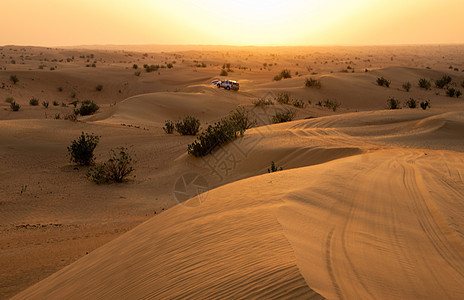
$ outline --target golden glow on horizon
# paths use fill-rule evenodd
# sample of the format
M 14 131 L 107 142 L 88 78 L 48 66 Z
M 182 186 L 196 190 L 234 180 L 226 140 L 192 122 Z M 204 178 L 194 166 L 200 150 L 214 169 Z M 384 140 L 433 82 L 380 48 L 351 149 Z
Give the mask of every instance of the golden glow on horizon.
M 172 0 L 168 1 L 154 0 L 43 0 L 18 0 L 3 2 L 1 10 L 5 12 L 0 21 L 2 32 L 0 39 L 0 44 L 57 45 L 106 44 L 205 44 L 246 45 L 328 45 L 440 43 L 463 43 L 464 22 L 460 21 L 460 13 L 464 11 L 464 1 L 458 0 L 429 1 L 417 0 L 402 1 L 396 0 L 387 1 L 373 0 L 279 0 L 256 1 L 238 0 L 233 1 L 203 0 Z

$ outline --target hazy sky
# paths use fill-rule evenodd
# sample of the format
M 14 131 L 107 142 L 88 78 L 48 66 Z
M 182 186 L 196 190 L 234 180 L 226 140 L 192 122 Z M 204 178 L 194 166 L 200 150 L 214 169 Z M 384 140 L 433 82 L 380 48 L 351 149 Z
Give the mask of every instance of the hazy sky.
M 464 0 L 279 0 L 258 1 L 254 0 L 219 1 L 207 0 L 4 0 L 1 5 L 2 13 L 0 17 L 0 45 L 13 44 L 24 45 L 57 46 L 92 44 L 205 44 L 246 45 L 354 45 L 436 43 L 464 43 Z

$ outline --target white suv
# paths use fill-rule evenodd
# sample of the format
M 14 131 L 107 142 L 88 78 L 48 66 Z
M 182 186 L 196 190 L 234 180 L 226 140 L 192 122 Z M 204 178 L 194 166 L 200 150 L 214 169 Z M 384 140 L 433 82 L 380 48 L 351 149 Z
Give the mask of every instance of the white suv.
M 217 83 L 217 87 L 220 88 L 222 87 L 226 89 L 227 90 L 231 90 L 229 89 L 235 90 L 239 90 L 239 86 L 240 87 L 238 82 L 230 80 L 227 80 L 223 81 L 218 81 Z

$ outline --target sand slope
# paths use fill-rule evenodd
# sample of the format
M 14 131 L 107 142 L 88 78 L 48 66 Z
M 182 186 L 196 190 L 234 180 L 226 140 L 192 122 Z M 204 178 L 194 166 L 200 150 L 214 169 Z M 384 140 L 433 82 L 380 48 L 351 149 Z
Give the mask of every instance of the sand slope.
M 464 123 L 462 113 L 432 114 L 404 112 L 378 112 L 360 119 L 358 113 L 295 122 L 267 127 L 262 147 L 268 142 L 286 145 L 290 133 L 300 145 L 318 144 L 330 156 L 330 151 L 340 152 L 324 163 L 308 160 L 309 167 L 302 167 L 234 182 L 208 192 L 205 198 L 189 200 L 202 202 L 195 207 L 177 206 L 152 219 L 22 293 L 17 298 L 63 298 L 164 297 L 221 298 L 247 296 L 274 298 L 284 296 L 292 298 L 307 298 L 315 292 L 330 299 L 407 298 L 449 298 L 458 299 L 464 297 L 464 237 L 461 232 L 464 225 L 464 173 L 464 154 L 456 152 L 425 149 L 429 141 L 434 146 L 434 131 L 439 130 L 451 142 L 456 138 L 454 134 Z M 414 135 L 416 126 L 405 127 L 403 122 L 430 123 L 437 119 L 454 126 L 423 126 L 428 135 L 421 150 L 386 144 L 382 139 Z M 374 122 L 363 136 L 355 136 L 357 126 L 366 122 Z M 386 135 L 385 126 L 393 126 L 404 131 Z M 249 138 L 257 135 L 260 128 L 251 130 Z M 359 152 L 343 152 L 356 146 Z M 278 157 L 291 157 L 295 152 L 290 153 Z M 308 151 L 305 156 L 311 157 L 315 152 Z M 245 163 L 250 169 L 257 166 Z

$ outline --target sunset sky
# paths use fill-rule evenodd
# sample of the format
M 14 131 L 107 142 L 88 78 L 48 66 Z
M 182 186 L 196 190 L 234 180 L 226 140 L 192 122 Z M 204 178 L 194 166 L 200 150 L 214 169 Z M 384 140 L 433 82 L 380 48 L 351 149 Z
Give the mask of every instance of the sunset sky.
M 12 0 L 2 2 L 0 45 L 12 44 L 46 46 L 61 46 L 103 44 L 203 44 L 226 45 L 361 45 L 384 44 L 464 43 L 464 23 L 461 18 L 464 11 L 464 0 L 444 0 L 440 1 L 422 0 L 283 0 L 252 1 L 246 0 L 227 1 L 199 0 L 45 0 Z

